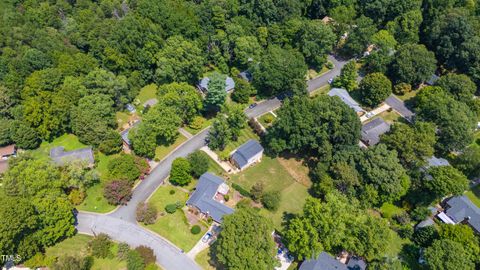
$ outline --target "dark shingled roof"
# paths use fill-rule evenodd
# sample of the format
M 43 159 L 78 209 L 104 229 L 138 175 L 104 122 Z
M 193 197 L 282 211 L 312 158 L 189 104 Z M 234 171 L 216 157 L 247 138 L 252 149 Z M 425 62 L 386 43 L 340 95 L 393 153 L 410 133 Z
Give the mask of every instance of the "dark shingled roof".
M 384 134 L 390 130 L 390 125 L 383 120 L 383 119 L 379 117 L 380 118 L 376 118 L 362 126 L 361 133 L 362 141 L 369 145 L 373 145 L 377 144 L 380 140 L 380 135 Z
M 188 205 L 194 206 L 198 208 L 202 213 L 205 213 L 212 217 L 216 222 L 221 222 L 224 215 L 232 214 L 234 211 L 233 209 L 215 200 L 214 198 L 220 185 L 225 183 L 223 179 L 210 173 L 205 173 L 199 179 L 195 190 L 190 197 L 186 203 Z
M 126 144 L 130 146 L 131 144 L 131 142 L 128 137 L 129 135 L 129 131 L 133 128 L 137 126 L 137 125 L 142 121 L 138 120 L 133 125 L 126 129 L 121 132 L 120 134 L 123 140 Z
M 464 221 L 467 217 L 468 219 L 467 223 L 471 226 L 478 232 L 480 233 L 480 208 L 475 205 L 471 202 L 469 198 L 464 195 L 458 196 L 452 198 L 447 201 L 448 208 L 445 212 L 452 220 L 458 223 Z
M 301 265 L 299 269 L 300 270 L 348 270 L 347 265 L 344 264 L 337 260 L 327 253 L 325 252 L 321 252 L 317 259 L 309 260 L 305 260 Z
M 94 159 L 93 152 L 91 147 L 84 148 L 66 152 L 65 151 L 63 146 L 59 146 L 59 147 L 52 148 L 50 151 L 50 156 L 53 161 L 57 164 L 59 165 L 63 165 L 70 162 L 80 161 L 84 161 L 88 163 L 89 164 L 94 164 Z
M 405 106 L 404 102 L 392 94 L 385 100 L 385 103 L 395 110 L 397 112 L 403 117 L 408 120 L 411 121 L 414 115 L 414 113 Z
M 240 168 L 242 168 L 248 164 L 248 160 L 264 150 L 264 149 L 258 141 L 250 139 L 250 140 L 245 143 L 238 148 L 232 156 L 232 158 Z
M 348 262 L 347 265 L 348 270 L 365 270 L 367 265 L 366 264 L 364 260 L 358 257 L 351 257 Z

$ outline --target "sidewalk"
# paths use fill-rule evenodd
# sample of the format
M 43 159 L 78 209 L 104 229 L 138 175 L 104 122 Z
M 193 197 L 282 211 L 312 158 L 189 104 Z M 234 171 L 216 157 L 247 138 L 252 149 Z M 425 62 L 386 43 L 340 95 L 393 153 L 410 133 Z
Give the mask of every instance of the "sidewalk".
M 238 169 L 237 169 L 232 166 L 227 162 L 223 161 L 221 161 L 217 154 L 209 148 L 207 147 L 209 146 L 205 146 L 199 149 L 203 151 L 207 154 L 207 155 L 211 157 L 224 171 L 228 173 L 237 173 L 238 171 Z
M 384 104 L 367 113 L 360 117 L 360 120 L 362 123 L 385 111 L 389 110 L 391 108 L 388 104 Z

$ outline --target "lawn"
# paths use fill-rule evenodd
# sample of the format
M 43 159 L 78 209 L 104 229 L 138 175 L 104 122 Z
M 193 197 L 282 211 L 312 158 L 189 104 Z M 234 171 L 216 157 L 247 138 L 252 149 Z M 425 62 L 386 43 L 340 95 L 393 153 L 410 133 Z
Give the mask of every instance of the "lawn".
M 264 114 L 261 116 L 257 118 L 258 122 L 265 128 L 266 128 L 272 125 L 275 119 L 275 117 L 271 112 L 267 112 L 269 113 Z M 272 121 L 270 122 L 266 121 L 270 118 Z
M 209 261 L 211 260 L 211 257 L 209 253 L 210 252 L 210 248 L 207 248 L 196 255 L 195 260 L 199 266 L 200 265 L 204 270 L 215 270 L 216 268 L 216 267 L 211 265 Z
M 199 129 L 194 129 L 188 126 L 189 125 L 185 126 L 184 125 L 184 129 L 190 133 L 190 134 L 194 135 L 198 133 L 204 129 L 212 124 L 213 118 L 209 119 L 203 117 L 201 118 L 205 120 Z
M 396 122 L 397 120 L 401 118 L 401 116 L 396 112 L 392 110 L 390 111 L 387 110 L 379 114 L 377 117 L 380 117 L 387 122 L 391 124 L 392 123 Z
M 313 79 L 324 74 L 329 71 L 331 70 L 325 66 L 327 65 L 323 65 L 321 70 L 319 71 L 318 71 L 314 69 L 308 69 L 307 74 L 307 78 L 308 80 Z
M 384 203 L 379 209 L 383 217 L 389 219 L 396 215 L 403 213 L 405 210 L 401 208 L 390 203 Z
M 116 123 L 117 121 L 118 128 L 122 128 L 125 124 L 127 124 L 129 120 L 131 115 L 129 113 L 123 112 L 116 112 Z
M 327 84 L 310 92 L 310 96 L 313 97 L 320 95 L 325 95 L 330 91 L 331 87 L 331 85 Z
M 305 200 L 308 196 L 308 189 L 311 183 L 308 178 L 308 169 L 293 159 L 283 159 L 279 158 L 273 159 L 267 156 L 263 156 L 261 163 L 255 165 L 238 174 L 232 175 L 231 181 L 239 185 L 248 190 L 257 182 L 263 182 L 265 191 L 279 191 L 281 194 L 281 200 L 279 209 L 275 212 L 271 212 L 264 209 L 260 210 L 265 216 L 272 220 L 276 229 L 280 231 L 284 213 L 299 213 L 302 209 Z
M 468 191 L 467 191 L 465 195 L 478 207 L 480 208 L 480 185 L 478 185 L 476 186 Z
M 197 235 L 193 235 L 190 231 L 190 226 L 187 221 L 182 209 L 178 209 L 174 214 L 169 214 L 164 211 L 166 204 L 173 204 L 180 201 L 183 206 L 187 199 L 188 194 L 180 189 L 169 185 L 165 186 L 160 186 L 149 200 L 158 210 L 160 213 L 164 212 L 164 216 L 160 216 L 154 224 L 145 226 L 149 229 L 164 237 L 186 252 L 190 250 L 201 238 L 206 231 L 206 228 L 202 226 L 202 232 Z M 175 190 L 175 194 L 170 194 L 170 190 Z
M 57 257 L 65 255 L 76 256 L 84 256 L 88 254 L 87 247 L 88 241 L 93 237 L 84 235 L 78 234 L 61 242 L 53 246 L 46 249 L 45 253 L 47 257 Z M 109 270 L 126 269 L 126 261 L 121 261 L 116 259 L 116 255 L 118 246 L 115 242 L 111 250 L 112 254 L 112 258 L 98 259 L 100 258 L 94 258 L 93 263 L 92 270 Z
M 209 160 L 209 165 L 208 172 L 210 172 L 214 174 L 219 176 L 226 172 L 221 168 L 219 164 L 216 163 L 213 159 L 208 156 Z
M 179 135 L 175 141 L 175 142 L 169 145 L 158 145 L 155 151 L 155 160 L 161 161 L 164 158 L 171 152 L 180 145 L 188 139 L 180 133 Z
M 416 96 L 416 94 L 421 90 L 412 90 L 411 92 L 407 93 L 404 95 L 397 95 L 397 97 L 403 101 L 406 101 L 411 99 Z
M 237 141 L 233 141 L 229 142 L 223 151 L 214 151 L 220 156 L 227 156 L 236 149 L 250 139 L 260 140 L 259 139 L 259 137 L 253 131 L 249 126 L 248 126 L 241 130 L 238 138 Z
M 135 99 L 135 104 L 137 107 L 137 111 L 141 111 L 143 109 L 143 105 L 147 100 L 152 99 L 157 97 L 157 86 L 154 84 L 150 84 L 148 85 L 143 87 L 140 91 L 138 95 Z
M 62 146 L 65 148 L 65 151 L 70 151 L 86 147 L 88 147 L 82 143 L 78 139 L 78 137 L 72 134 L 65 134 L 61 136 L 56 138 L 52 142 L 48 142 L 44 141 L 41 144 L 39 148 L 31 151 L 32 155 L 36 158 L 43 159 L 49 158 L 49 154 L 51 149 L 55 147 Z

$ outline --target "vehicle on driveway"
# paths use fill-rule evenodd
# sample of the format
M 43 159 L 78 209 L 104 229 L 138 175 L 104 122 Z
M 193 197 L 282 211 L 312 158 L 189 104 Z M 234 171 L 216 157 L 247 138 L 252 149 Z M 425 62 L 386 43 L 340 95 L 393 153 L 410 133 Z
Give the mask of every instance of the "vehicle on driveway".
M 250 109 L 255 108 L 257 105 L 257 103 L 254 103 L 250 105 L 249 108 Z
M 333 77 L 329 79 L 328 82 L 330 84 L 332 84 L 334 79 Z
M 202 238 L 202 242 L 206 243 L 211 239 L 212 235 L 210 232 L 207 232 Z

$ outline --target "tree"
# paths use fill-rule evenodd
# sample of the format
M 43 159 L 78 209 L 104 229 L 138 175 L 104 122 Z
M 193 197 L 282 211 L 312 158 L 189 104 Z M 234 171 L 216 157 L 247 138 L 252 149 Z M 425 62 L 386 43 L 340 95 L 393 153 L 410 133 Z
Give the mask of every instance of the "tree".
M 105 185 L 104 190 L 104 196 L 107 200 L 109 204 L 116 205 L 125 205 L 130 199 L 132 195 L 132 187 L 131 183 L 125 180 L 113 180 Z
M 425 165 L 425 160 L 434 154 L 434 146 L 436 142 L 435 131 L 435 125 L 432 123 L 416 121 L 413 126 L 398 122 L 392 125 L 390 132 L 381 136 L 381 141 L 391 150 L 395 150 L 398 154 L 399 158 L 404 166 L 411 168 L 420 167 Z
M 430 247 L 434 240 L 437 240 L 439 236 L 438 235 L 437 229 L 433 226 L 426 226 L 428 227 L 419 228 L 414 232 L 413 236 L 413 240 L 414 242 L 422 247 Z
M 157 60 L 157 64 L 156 77 L 159 84 L 175 82 L 187 82 L 192 84 L 196 83 L 201 72 L 204 63 L 204 59 L 200 49 L 195 42 L 187 40 L 181 36 L 173 36 L 167 39 L 163 47 L 155 56 Z
M 412 10 L 398 16 L 392 21 L 387 23 L 386 27 L 389 32 L 393 34 L 396 40 L 401 44 L 411 43 L 412 44 L 418 43 L 419 39 L 419 29 L 423 21 L 422 13 L 420 9 Z
M 147 225 L 155 223 L 157 216 L 157 210 L 152 204 L 146 203 L 140 203 L 137 205 L 136 214 L 136 219 L 138 222 L 142 222 Z
M 127 83 L 127 78 L 121 75 L 117 76 L 111 72 L 103 69 L 97 68 L 87 74 L 83 81 L 85 92 L 80 95 L 85 96 L 96 94 L 101 94 L 106 95 L 112 99 L 115 103 L 118 108 L 122 108 L 133 96 L 129 96 L 129 91 Z
M 408 83 L 414 86 L 417 86 L 431 77 L 434 73 L 436 69 L 436 60 L 433 52 L 427 50 L 424 45 L 410 44 L 406 44 L 399 47 L 395 55 L 395 59 L 390 68 L 391 78 L 394 78 L 395 83 L 402 83 L 400 82 Z
M 463 74 L 457 74 L 451 73 L 441 77 L 436 83 L 436 85 L 442 88 L 447 91 L 451 94 L 458 100 L 465 103 L 472 100 L 473 96 L 477 90 L 477 87 L 473 81 L 467 76 Z
M 264 193 L 262 197 L 261 196 L 261 201 L 264 207 L 269 210 L 273 212 L 277 211 L 279 207 L 281 199 L 281 195 L 280 192 L 276 191 L 271 191 Z
M 324 96 L 320 96 L 313 99 L 305 98 L 295 98 L 284 103 L 277 113 L 278 117 L 268 131 L 265 140 L 270 151 L 274 153 L 279 153 L 286 150 L 308 156 L 314 156 L 328 160 L 332 157 L 332 154 L 335 149 L 339 149 L 345 146 L 356 145 L 360 137 L 360 123 L 355 112 L 336 97 Z
M 471 179 L 473 179 L 480 176 L 480 150 L 476 147 L 469 147 L 454 159 L 454 166 L 461 171 Z
M 226 89 L 226 76 L 222 74 L 215 72 L 209 77 L 210 79 L 208 82 L 208 91 L 207 95 L 205 99 L 205 105 L 210 108 L 216 110 L 221 107 L 224 103 L 227 95 Z
M 16 120 L 11 122 L 13 123 L 10 128 L 11 140 L 15 142 L 16 146 L 22 149 L 34 149 L 39 146 L 41 141 L 38 134 L 35 129 L 29 126 L 23 121 Z
M 259 61 L 262 54 L 263 49 L 258 42 L 257 38 L 254 36 L 239 36 L 235 41 L 235 46 L 234 51 L 236 62 L 237 60 L 241 66 L 246 66 L 252 62 L 255 63 Z
M 149 247 L 142 245 L 135 248 L 135 249 L 140 255 L 143 259 L 145 265 L 155 263 L 156 259 L 156 257 L 153 250 Z
M 393 93 L 397 95 L 404 95 L 412 91 L 412 86 L 410 84 L 404 83 L 400 83 L 396 85 L 395 85 L 393 89 Z
M 119 153 L 122 149 L 123 142 L 122 138 L 119 133 L 112 129 L 109 129 L 105 135 L 104 133 L 103 139 L 100 143 L 98 147 L 98 150 L 103 153 L 107 155 L 111 155 L 117 153 Z
M 264 194 L 264 186 L 263 182 L 257 182 L 251 187 L 250 191 L 250 195 L 253 200 L 257 202 L 259 202 Z
M 466 224 L 455 224 L 459 226 L 455 226 L 452 224 L 442 224 L 440 229 L 439 236 L 442 239 L 446 239 L 454 241 L 461 244 L 465 250 L 469 255 L 468 257 L 474 262 L 477 263 L 480 261 L 479 254 L 480 256 L 480 249 L 479 240 L 472 228 Z
M 110 256 L 111 255 L 111 251 L 110 250 L 113 244 L 109 236 L 105 234 L 101 233 L 88 242 L 88 246 L 91 252 L 92 256 L 99 258 L 106 258 Z
M 377 31 L 376 27 L 371 19 L 362 15 L 355 21 L 356 27 L 352 29 L 352 30 L 349 34 L 346 42 L 342 49 L 342 53 L 348 56 L 358 56 L 362 54 L 365 49 L 369 45 L 371 38 Z
M 134 183 L 136 179 L 140 176 L 140 169 L 136 166 L 134 156 L 126 154 L 122 154 L 119 156 L 114 158 L 109 161 L 107 167 L 109 175 L 112 179 L 123 179 L 128 181 Z
M 189 184 L 192 179 L 191 174 L 190 176 L 191 168 L 190 164 L 187 159 L 179 157 L 180 158 L 177 158 L 173 161 L 169 180 L 172 184 L 177 185 L 183 186 Z
M 222 111 L 226 116 L 229 128 L 231 132 L 232 140 L 236 141 L 242 129 L 245 128 L 247 121 L 247 117 L 244 111 L 244 107 L 240 105 L 236 104 L 232 104 L 230 105 L 226 105 L 222 107 Z
M 191 168 L 191 172 L 194 177 L 198 178 L 203 174 L 208 171 L 210 160 L 209 156 L 205 153 L 205 152 L 198 150 L 194 152 L 190 154 L 189 154 L 188 158 L 187 158 L 190 164 Z
M 432 246 L 428 247 L 425 251 L 425 259 L 429 268 L 433 270 L 453 270 L 460 269 L 471 270 L 475 269 L 475 265 L 469 257 L 468 254 L 462 245 L 459 243 L 447 239 L 445 240 L 437 240 L 433 242 Z
M 211 149 L 216 150 L 216 149 L 223 150 L 228 143 L 231 139 L 232 134 L 228 124 L 227 119 L 222 113 L 215 118 L 209 131 L 208 138 L 208 145 Z
M 390 80 L 386 76 L 381 73 L 371 73 L 366 76 L 361 82 L 359 86 L 359 90 L 362 96 L 362 101 L 369 106 L 373 107 L 379 104 L 385 100 L 392 92 L 392 84 Z
M 161 85 L 158 89 L 158 94 L 160 101 L 159 107 L 163 105 L 174 108 L 184 123 L 190 123 L 193 119 L 203 107 L 201 96 L 195 88 L 191 86 L 186 83 L 173 83 L 169 84 Z
M 304 56 L 307 63 L 312 66 L 320 68 L 326 61 L 326 55 L 330 53 L 336 40 L 336 37 L 329 25 L 324 24 L 321 20 L 307 20 L 303 25 L 296 39 L 297 46 Z
M 249 101 L 250 96 L 255 94 L 257 92 L 256 91 L 251 84 L 243 79 L 238 78 L 234 78 L 235 85 L 235 89 L 232 94 L 231 96 L 232 100 L 239 103 L 244 104 L 248 103 Z
M 56 262 L 52 265 L 53 270 L 88 270 L 91 268 L 92 262 L 91 257 L 78 258 L 73 256 L 64 255 L 60 257 L 58 257 Z
M 303 56 L 298 51 L 291 49 L 284 49 L 275 45 L 270 45 L 267 49 L 257 67 L 253 71 L 253 83 L 259 91 L 260 94 L 264 96 L 269 96 L 278 94 L 285 91 L 292 91 L 295 93 L 306 93 L 305 77 L 305 73 L 307 69 Z
M 380 200 L 380 204 L 384 202 L 391 202 L 396 200 L 405 195 L 410 185 L 410 180 L 405 170 L 399 162 L 396 151 L 391 151 L 383 144 L 379 144 L 372 148 L 370 148 L 364 153 L 364 157 L 358 161 L 359 171 L 362 176 L 364 184 L 368 184 L 373 185 L 378 192 Z
M 349 91 L 353 91 L 357 86 L 357 79 L 358 75 L 355 61 L 350 61 L 342 67 L 341 72 L 339 77 L 334 80 L 333 85 L 336 87 L 344 88 Z
M 222 230 L 219 235 L 217 240 L 214 244 L 213 248 L 218 262 L 227 269 L 269 269 L 273 268 L 275 263 L 274 259 L 275 247 L 271 234 L 273 228 L 270 222 L 252 209 L 242 208 L 223 218 Z
M 127 259 L 127 270 L 142 270 L 145 268 L 145 264 L 144 260 L 140 254 L 137 250 L 131 250 L 128 252 Z
M 448 195 L 459 195 L 463 193 L 468 187 L 469 182 L 467 178 L 458 170 L 451 166 L 438 166 L 429 168 L 427 173 L 430 175 L 424 182 L 427 189 L 434 194 L 437 198 L 441 198 Z

